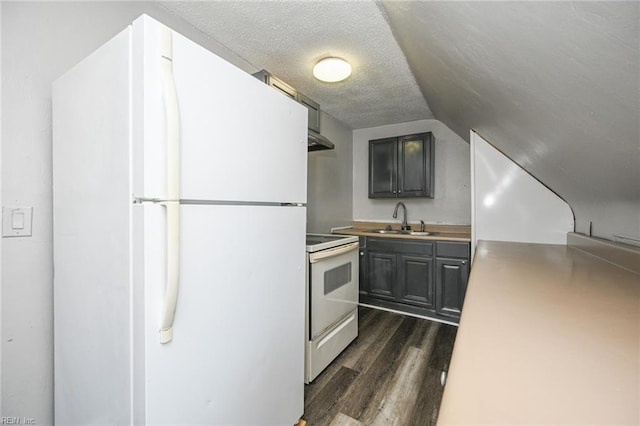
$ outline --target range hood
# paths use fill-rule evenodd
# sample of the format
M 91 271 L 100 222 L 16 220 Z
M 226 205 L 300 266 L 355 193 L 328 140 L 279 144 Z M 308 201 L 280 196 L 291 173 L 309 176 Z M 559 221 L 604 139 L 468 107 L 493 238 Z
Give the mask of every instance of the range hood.
M 309 129 L 308 132 L 308 151 L 313 151 L 333 149 L 335 148 L 334 144 L 329 140 L 316 131 Z
M 300 103 L 306 107 L 308 111 L 308 151 L 330 150 L 335 148 L 334 144 L 320 133 L 320 105 L 284 82 L 265 70 L 262 70 L 252 75 L 280 92 L 281 93 Z

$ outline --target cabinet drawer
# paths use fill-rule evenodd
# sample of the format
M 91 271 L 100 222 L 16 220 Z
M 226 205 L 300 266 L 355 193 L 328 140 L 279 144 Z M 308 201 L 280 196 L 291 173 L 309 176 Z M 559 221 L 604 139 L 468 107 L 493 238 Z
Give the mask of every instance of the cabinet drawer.
M 368 250 L 388 252 L 420 254 L 431 256 L 433 255 L 433 242 L 416 241 L 384 238 L 367 238 L 367 248 Z
M 470 247 L 469 243 L 463 242 L 449 242 L 438 241 L 436 244 L 436 257 L 449 257 L 464 258 L 468 260 Z

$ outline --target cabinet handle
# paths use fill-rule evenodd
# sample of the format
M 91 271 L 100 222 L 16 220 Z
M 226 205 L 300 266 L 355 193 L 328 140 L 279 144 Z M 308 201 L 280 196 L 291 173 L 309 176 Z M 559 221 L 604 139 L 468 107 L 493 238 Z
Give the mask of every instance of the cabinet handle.
M 393 193 L 394 194 L 398 193 L 394 190 Z
M 360 256 L 364 256 L 364 252 L 360 252 Z
M 462 261 L 461 264 L 464 265 L 466 264 L 466 261 Z
M 398 193 L 401 193 L 403 191 L 399 190 L 398 189 Z

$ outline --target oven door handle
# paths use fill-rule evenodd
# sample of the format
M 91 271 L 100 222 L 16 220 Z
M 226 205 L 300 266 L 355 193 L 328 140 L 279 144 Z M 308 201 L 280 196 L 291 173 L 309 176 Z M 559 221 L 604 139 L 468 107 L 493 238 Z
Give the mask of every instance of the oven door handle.
M 337 256 L 359 248 L 359 242 L 354 242 L 348 244 L 339 246 L 334 248 L 311 253 L 309 255 L 309 259 L 310 263 L 314 263 L 319 261 L 325 259 Z

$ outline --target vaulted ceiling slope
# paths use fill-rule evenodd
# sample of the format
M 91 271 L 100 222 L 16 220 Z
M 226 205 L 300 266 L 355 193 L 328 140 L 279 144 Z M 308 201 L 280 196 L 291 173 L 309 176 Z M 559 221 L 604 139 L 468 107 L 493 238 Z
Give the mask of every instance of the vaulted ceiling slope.
M 421 2 L 383 1 L 382 6 L 393 32 L 434 115 L 466 140 L 472 128 L 566 200 L 574 210 L 577 232 L 587 231 L 589 222 L 593 222 L 593 235 L 608 238 L 617 233 L 640 239 L 640 2 Z

